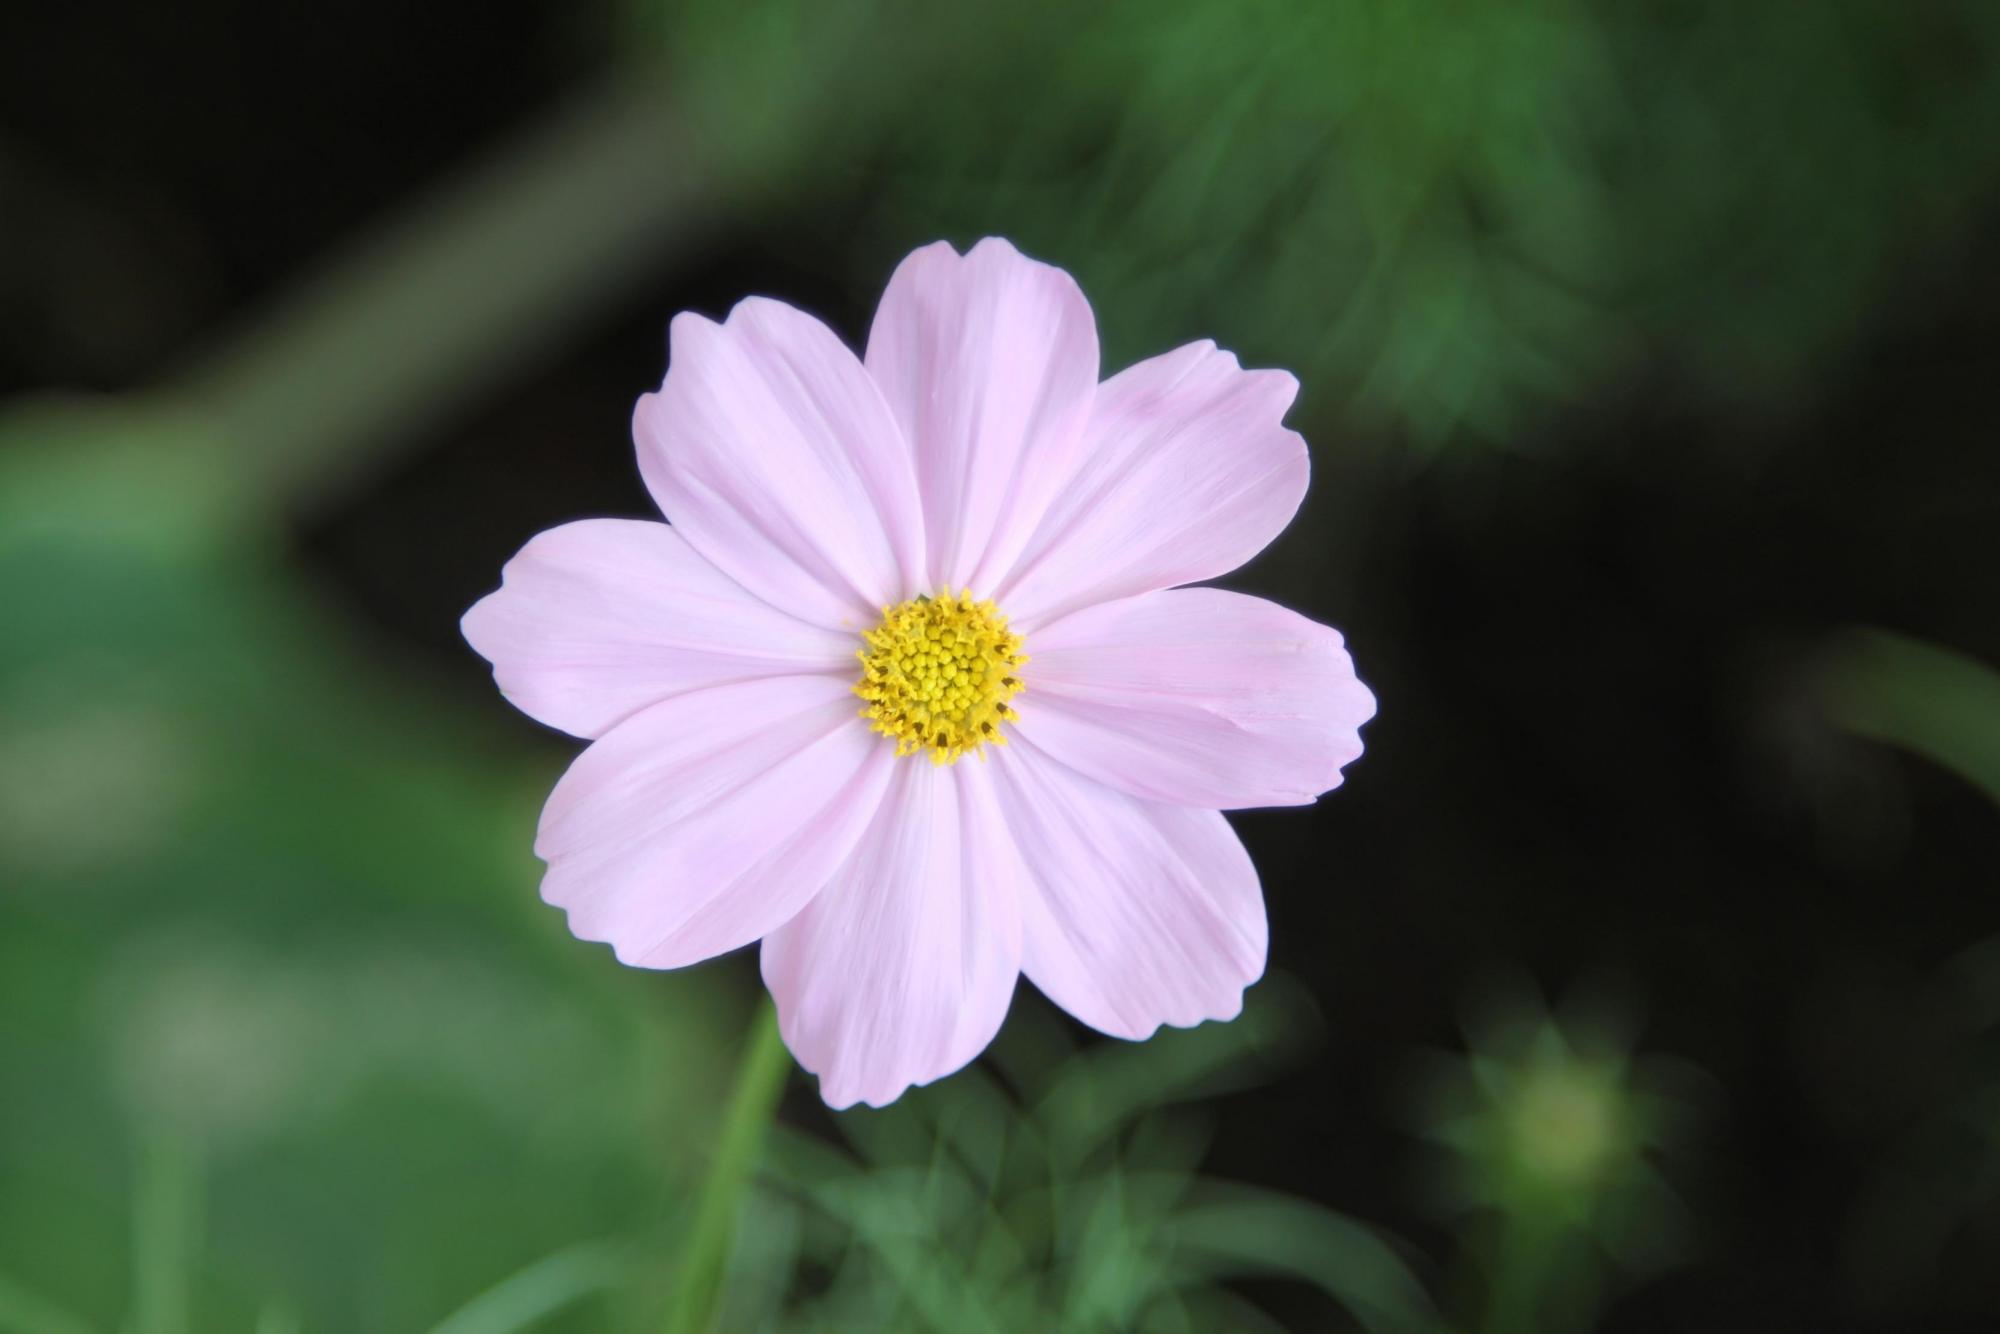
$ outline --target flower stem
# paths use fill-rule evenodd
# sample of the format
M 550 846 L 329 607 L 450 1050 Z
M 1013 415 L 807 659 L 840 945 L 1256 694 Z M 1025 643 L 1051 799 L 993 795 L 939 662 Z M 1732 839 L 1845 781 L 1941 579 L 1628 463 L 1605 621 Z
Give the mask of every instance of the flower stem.
M 137 1334 L 183 1334 L 194 1325 L 190 1310 L 202 1243 L 202 1178 L 196 1147 L 180 1134 L 172 1131 L 155 1131 L 140 1144 L 133 1198 L 133 1308 L 127 1328 Z
M 666 1334 L 701 1334 L 710 1328 L 725 1266 L 731 1250 L 744 1187 L 757 1160 L 791 1063 L 769 1000 L 761 1001 L 739 1061 L 735 1086 L 721 1126 L 719 1141 L 699 1198 L 664 1327 Z

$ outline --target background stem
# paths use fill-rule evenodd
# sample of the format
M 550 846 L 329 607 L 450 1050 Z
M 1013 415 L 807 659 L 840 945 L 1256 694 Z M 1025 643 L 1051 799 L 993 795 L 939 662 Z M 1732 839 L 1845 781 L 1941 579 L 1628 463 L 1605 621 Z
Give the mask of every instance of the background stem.
M 665 1334 L 698 1334 L 710 1327 L 724 1269 L 732 1246 L 743 1188 L 760 1153 L 792 1059 L 780 1036 L 775 1008 L 766 1000 L 760 1002 L 739 1064 L 733 1093 L 722 1123 L 716 1152 L 701 1192 L 664 1326 Z
M 355 244 L 178 381 L 166 398 L 215 430 L 229 456 L 269 496 L 316 499 L 466 403 L 539 350 L 572 335 L 576 326 L 645 282 L 716 209 L 722 181 L 690 147 L 673 90 L 662 76 L 612 78 L 555 117 L 437 188 L 409 214 Z

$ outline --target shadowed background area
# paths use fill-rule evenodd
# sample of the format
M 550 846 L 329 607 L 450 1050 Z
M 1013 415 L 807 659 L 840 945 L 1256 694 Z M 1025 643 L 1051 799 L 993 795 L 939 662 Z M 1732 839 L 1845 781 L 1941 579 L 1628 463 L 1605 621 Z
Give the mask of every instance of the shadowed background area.
M 2000 1317 L 2000 616 L 2000 240 L 2000 9 L 1979 0 L 1767 6 L 1458 0 L 966 6 L 684 3 L 277 7 L 199 0 L 172 8 L 15 6 L 0 18 L 0 1331 L 629 1331 L 658 1328 L 689 1271 L 695 1209 L 759 986 L 750 952 L 673 975 L 623 970 L 535 898 L 537 803 L 578 747 L 509 710 L 456 623 L 528 536 L 571 518 L 651 514 L 630 450 L 632 400 L 660 380 L 669 317 L 765 293 L 813 311 L 856 344 L 895 260 L 921 242 L 999 234 L 1077 276 L 1096 309 L 1108 370 L 1202 336 L 1298 377 L 1315 483 L 1293 528 L 1226 583 L 1341 627 L 1382 708 L 1345 786 L 1313 807 L 1232 816 L 1264 878 L 1273 962 L 1242 1020 L 1128 1046 L 1080 1030 L 1025 985 L 990 1056 L 883 1112 L 828 1113 L 797 1074 L 750 1172 L 717 1304 L 716 1329 L 1588 1331 L 1985 1330 Z

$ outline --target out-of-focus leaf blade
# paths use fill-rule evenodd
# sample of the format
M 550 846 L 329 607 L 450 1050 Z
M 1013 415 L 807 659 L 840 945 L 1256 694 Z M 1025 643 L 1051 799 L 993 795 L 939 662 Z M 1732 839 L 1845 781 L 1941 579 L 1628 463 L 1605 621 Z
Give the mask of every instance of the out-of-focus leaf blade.
M 623 1278 L 626 1267 L 616 1249 L 601 1243 L 582 1243 L 544 1257 L 472 1299 L 433 1328 L 429 1334 L 518 1334 L 577 1302 L 610 1289 Z
M 1438 1314 L 1419 1281 L 1397 1253 L 1368 1227 L 1314 1204 L 1249 1187 L 1205 1188 L 1207 1198 L 1178 1210 L 1171 1225 L 1176 1252 L 1221 1274 L 1290 1277 L 1312 1284 L 1331 1296 L 1374 1334 L 1434 1334 L 1442 1328 Z
M 1853 632 L 1834 650 L 1825 672 L 1825 704 L 1834 722 L 1859 735 L 1898 745 L 1942 765 L 1980 788 L 1991 799 L 2000 803 L 2000 672 L 1965 655 L 1880 629 Z

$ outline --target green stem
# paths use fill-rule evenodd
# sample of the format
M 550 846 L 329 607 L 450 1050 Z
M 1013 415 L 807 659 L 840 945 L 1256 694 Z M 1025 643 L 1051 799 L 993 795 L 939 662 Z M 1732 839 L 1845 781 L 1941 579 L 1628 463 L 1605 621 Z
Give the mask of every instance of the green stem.
M 1499 1223 L 1501 1229 L 1486 1293 L 1486 1303 L 1479 1329 L 1485 1334 L 1561 1334 L 1589 1327 L 1595 1303 L 1596 1275 L 1587 1271 L 1561 1272 L 1565 1229 L 1542 1207 L 1530 1204 L 1510 1209 Z
M 183 1334 L 193 1326 L 191 1315 L 192 1287 L 202 1245 L 202 1184 L 198 1158 L 192 1145 L 173 1132 L 156 1132 L 141 1143 L 134 1201 L 134 1294 L 130 1327 L 137 1334 Z
M 780 1036 L 775 1010 L 768 1001 L 761 1001 L 738 1066 L 735 1086 L 721 1128 L 719 1142 L 702 1189 L 664 1327 L 668 1334 L 700 1334 L 710 1328 L 723 1272 L 732 1247 L 743 1189 L 760 1153 L 792 1060 Z

